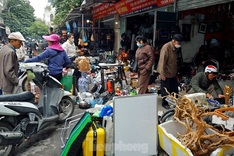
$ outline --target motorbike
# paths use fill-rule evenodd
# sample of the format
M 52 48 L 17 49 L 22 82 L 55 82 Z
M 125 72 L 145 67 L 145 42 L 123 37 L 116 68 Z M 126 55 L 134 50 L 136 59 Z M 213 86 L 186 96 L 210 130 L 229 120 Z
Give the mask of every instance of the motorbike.
M 19 79 L 19 84 L 21 84 L 23 89 L 21 90 L 26 90 L 27 82 L 27 72 L 29 71 L 35 74 L 34 78 L 32 80 L 41 90 L 37 106 L 34 104 L 35 96 L 32 92 L 26 91 L 19 93 L 8 95 L 4 95 L 0 96 L 0 155 L 7 156 L 11 156 L 14 152 L 14 147 L 20 144 L 26 139 L 54 123 L 60 123 L 64 121 L 73 114 L 75 105 L 75 101 L 68 96 L 72 93 L 63 90 L 62 85 L 58 80 L 51 76 L 49 74 L 48 66 L 43 63 L 23 63 L 19 66 L 22 73 Z
M 73 114 L 74 109 L 75 105 L 75 101 L 71 98 L 72 95 L 73 94 L 68 91 L 64 90 L 62 84 L 56 79 L 49 75 L 48 76 L 49 72 L 47 64 L 36 62 L 32 63 L 20 63 L 20 67 L 19 69 L 20 73 L 22 73 L 19 77 L 19 84 L 21 89 L 20 93 L 22 91 L 30 91 L 28 87 L 28 80 L 27 71 L 29 71 L 29 70 L 35 74 L 35 78 L 32 80 L 35 85 L 39 87 L 40 90 L 43 90 L 43 82 L 46 77 L 50 79 L 47 79 L 47 90 L 48 88 L 49 87 L 56 88 L 57 85 L 57 87 L 61 93 L 62 98 L 59 104 L 59 109 L 60 113 L 58 123 L 64 122 L 65 120 Z M 39 104 L 40 106 L 40 101 Z M 44 76 L 43 74 L 44 72 Z

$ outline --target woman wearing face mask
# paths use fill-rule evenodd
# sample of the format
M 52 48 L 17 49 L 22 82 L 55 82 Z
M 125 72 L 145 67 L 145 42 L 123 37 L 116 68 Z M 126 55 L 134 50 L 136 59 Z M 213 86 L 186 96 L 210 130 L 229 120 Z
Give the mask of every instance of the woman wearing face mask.
M 136 39 L 136 43 L 138 47 L 138 48 L 136 52 L 135 57 L 137 61 L 138 71 L 136 71 L 138 74 L 138 85 L 139 89 L 138 94 L 144 94 L 147 92 L 148 82 L 149 84 L 150 75 L 152 68 L 152 67 L 154 63 L 154 55 L 152 47 L 147 43 L 147 38 L 146 38 L 143 36 L 137 36 Z
M 62 46 L 66 52 L 68 56 L 73 63 L 69 67 L 73 69 L 74 69 L 73 75 L 73 79 L 74 87 L 75 85 L 78 92 L 78 87 L 77 82 L 80 77 L 81 77 L 81 73 L 76 66 L 76 64 L 74 62 L 76 58 L 77 56 L 78 58 L 78 51 L 74 43 L 74 35 L 70 33 L 68 34 L 67 35 L 68 38 L 67 41 L 62 44 Z M 73 94 L 76 94 L 74 90 Z
M 66 42 L 62 44 L 63 49 L 64 49 L 69 57 L 70 58 L 76 59 L 74 58 L 77 56 L 77 52 L 76 47 L 74 43 L 74 38 L 73 34 L 70 33 L 68 34 L 67 35 L 68 38 Z
M 157 70 L 160 74 L 161 78 L 161 96 L 164 97 L 168 94 L 165 89 L 166 88 L 169 93 L 176 92 L 174 93 L 178 93 L 178 83 L 176 79 L 177 71 L 177 52 L 181 46 L 181 43 L 183 39 L 182 35 L 179 34 L 175 34 L 172 39 L 173 40 L 163 45 L 160 52 L 160 56 L 158 64 Z M 165 98 L 163 98 L 162 101 L 162 105 L 165 109 L 169 109 L 170 108 Z

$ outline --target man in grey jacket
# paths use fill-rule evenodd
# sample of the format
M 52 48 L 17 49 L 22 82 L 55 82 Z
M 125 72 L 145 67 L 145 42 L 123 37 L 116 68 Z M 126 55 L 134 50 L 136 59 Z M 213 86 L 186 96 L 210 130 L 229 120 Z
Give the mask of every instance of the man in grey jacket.
M 10 34 L 9 34 L 8 38 L 9 40 L 9 44 L 6 45 L 2 47 L 2 48 L 0 51 L 0 89 L 2 89 L 3 94 L 12 94 L 14 90 L 14 87 L 18 85 L 18 68 L 19 70 L 18 59 L 16 53 L 16 49 L 18 49 L 22 46 L 22 42 L 23 42 L 26 40 L 20 32 L 14 32 Z

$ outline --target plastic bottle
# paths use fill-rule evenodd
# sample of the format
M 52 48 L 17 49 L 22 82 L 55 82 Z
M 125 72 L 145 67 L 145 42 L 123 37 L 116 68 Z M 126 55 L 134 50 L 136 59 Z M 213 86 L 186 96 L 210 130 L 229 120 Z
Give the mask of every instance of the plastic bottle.
M 80 79 L 79 77 L 78 84 L 79 92 L 87 92 L 88 91 L 88 87 L 89 81 L 86 77 L 86 73 L 84 72 L 82 72 L 81 75 L 82 75 Z

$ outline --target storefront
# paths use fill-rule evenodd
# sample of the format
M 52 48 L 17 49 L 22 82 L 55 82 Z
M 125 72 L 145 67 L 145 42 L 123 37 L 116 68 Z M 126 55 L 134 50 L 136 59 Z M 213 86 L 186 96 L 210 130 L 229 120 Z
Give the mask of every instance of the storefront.
M 179 25 L 182 31 L 182 34 L 185 40 L 185 42 L 182 47 L 184 62 L 192 62 L 196 54 L 199 50 L 199 48 L 204 47 L 206 50 L 209 58 L 215 59 L 219 61 L 221 72 L 225 73 L 229 73 L 234 67 L 231 62 L 233 62 L 234 56 L 233 40 L 234 36 L 234 11 L 233 13 L 234 2 L 227 1 L 205 1 L 202 3 L 196 2 L 193 3 L 189 1 L 177 0 L 177 9 L 179 12 Z
M 116 11 L 114 7 L 114 3 L 102 3 L 98 5 L 97 5 L 91 10 L 92 14 L 93 28 L 93 41 L 96 47 L 95 49 L 97 50 L 114 51 L 115 51 L 115 45 L 114 47 L 115 40 L 115 36 L 117 36 L 115 29 L 117 29 L 115 25 L 115 17 Z
M 92 51 L 91 52 L 95 53 L 99 50 L 109 51 L 113 51 L 114 49 L 114 30 L 115 24 L 114 26 L 115 20 L 114 15 L 116 12 L 114 8 L 114 2 L 112 2 L 106 1 L 102 3 L 98 3 L 98 1 L 93 1 L 87 0 L 89 1 L 84 1 L 81 6 L 72 10 L 68 15 L 65 20 L 66 24 L 62 27 L 60 28 L 59 33 L 65 35 L 61 35 L 65 38 L 67 33 L 73 33 L 75 38 L 75 44 L 78 46 L 87 48 Z
M 135 2 L 126 0 L 123 0 L 116 3 L 115 4 L 115 9 L 117 10 L 118 14 L 120 17 L 120 35 L 121 33 L 120 47 L 122 47 L 133 50 L 136 50 L 135 39 L 136 35 L 142 35 L 146 36 L 149 40 L 150 44 L 155 47 L 157 46 L 158 42 L 158 31 L 165 27 L 169 26 L 168 27 L 170 30 L 170 27 L 176 25 L 176 18 L 175 13 L 172 14 L 174 14 L 173 18 L 167 18 L 171 15 L 170 13 L 174 12 L 174 6 L 173 4 L 174 0 L 164 1 L 166 0 L 154 1 L 150 0 L 140 1 Z M 170 40 L 170 36 L 168 36 L 169 38 Z M 159 18 L 162 17 L 161 19 Z

